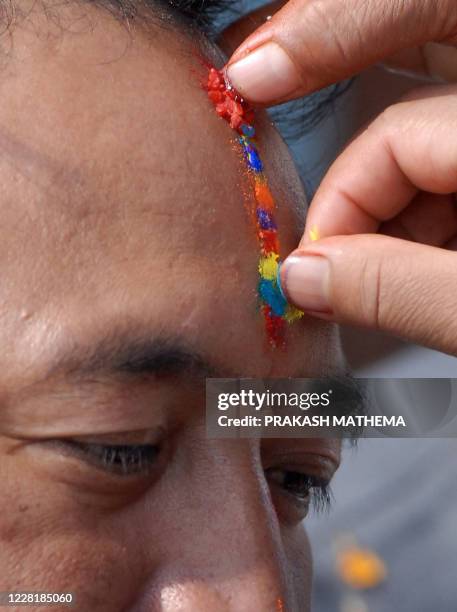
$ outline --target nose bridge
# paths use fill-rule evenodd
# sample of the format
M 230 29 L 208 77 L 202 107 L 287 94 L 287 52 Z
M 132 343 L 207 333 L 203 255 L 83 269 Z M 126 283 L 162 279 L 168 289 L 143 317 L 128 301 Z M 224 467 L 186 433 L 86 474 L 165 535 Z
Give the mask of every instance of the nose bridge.
M 206 484 L 204 489 L 193 479 L 201 477 L 201 471 L 194 470 L 187 482 L 187 510 L 181 515 L 180 538 L 186 538 L 188 544 L 175 551 L 156 578 L 160 583 L 160 611 L 165 612 L 202 612 L 274 612 L 285 609 L 283 602 L 286 589 L 285 578 L 285 560 L 280 531 L 261 468 L 246 444 L 242 452 L 239 447 L 231 452 L 229 444 L 225 444 L 217 453 L 213 452 L 211 462 L 205 468 Z

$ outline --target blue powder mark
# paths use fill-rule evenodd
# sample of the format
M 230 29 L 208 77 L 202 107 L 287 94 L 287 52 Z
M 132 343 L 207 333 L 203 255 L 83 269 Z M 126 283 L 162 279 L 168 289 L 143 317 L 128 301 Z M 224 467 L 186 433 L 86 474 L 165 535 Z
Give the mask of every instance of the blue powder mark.
M 263 170 L 263 165 L 256 148 L 251 144 L 246 136 L 241 136 L 239 140 L 243 148 L 244 156 L 248 166 L 252 170 L 257 173 L 261 173 Z
M 263 165 L 257 152 L 255 148 L 251 146 L 245 148 L 246 160 L 249 166 L 254 172 L 259 173 L 263 172 Z
M 241 130 L 244 135 L 249 138 L 253 138 L 255 135 L 255 128 L 252 126 L 248 124 L 242 124 L 241 126 Z
M 261 208 L 257 208 L 256 211 L 257 218 L 260 228 L 264 230 L 274 230 L 278 228 L 273 218 L 269 212 Z
M 287 306 L 287 302 L 281 294 L 277 285 L 274 281 L 264 279 L 260 279 L 258 288 L 259 294 L 263 301 L 270 306 L 273 313 L 274 314 L 279 317 L 284 316 Z

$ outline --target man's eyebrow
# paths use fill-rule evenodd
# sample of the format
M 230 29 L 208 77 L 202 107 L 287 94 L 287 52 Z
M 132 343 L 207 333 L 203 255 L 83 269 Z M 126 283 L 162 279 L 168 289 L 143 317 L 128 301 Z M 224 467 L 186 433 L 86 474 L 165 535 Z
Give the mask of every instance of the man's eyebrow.
M 355 378 L 350 372 L 346 372 L 343 376 L 337 376 L 332 379 L 338 394 L 340 402 L 339 416 L 361 416 L 366 415 L 368 411 L 369 399 L 367 392 L 366 386 L 361 379 Z M 356 426 L 347 429 L 345 437 L 349 439 L 352 444 L 357 444 L 358 439 L 363 435 L 363 428 Z
M 97 376 L 114 377 L 142 377 L 146 376 L 167 377 L 178 377 L 182 376 L 200 378 L 218 375 L 216 366 L 202 356 L 199 352 L 176 339 L 147 336 L 132 336 L 128 334 L 114 333 L 90 345 L 74 344 L 70 349 L 62 352 L 57 358 L 47 372 L 46 378 L 60 377 L 81 378 Z
M 323 376 L 318 376 L 311 378 L 305 375 L 295 377 L 315 381 L 315 391 L 327 391 L 331 388 L 333 395 L 332 408 L 337 407 L 339 416 L 354 416 L 367 414 L 369 402 L 369 398 L 366 386 L 363 380 L 354 377 L 351 371 L 345 369 Z M 361 433 L 357 430 L 354 430 L 353 435 L 356 437 Z

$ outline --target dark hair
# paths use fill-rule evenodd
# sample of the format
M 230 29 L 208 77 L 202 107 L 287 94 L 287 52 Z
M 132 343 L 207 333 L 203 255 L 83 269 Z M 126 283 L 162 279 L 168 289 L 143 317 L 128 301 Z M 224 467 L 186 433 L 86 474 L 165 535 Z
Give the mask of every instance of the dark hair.
M 0 29 L 0 35 L 7 32 L 14 24 L 40 8 L 54 22 L 59 21 L 59 9 L 72 5 L 90 5 L 108 12 L 117 20 L 126 24 L 136 23 L 140 25 L 167 23 L 175 24 L 180 21 L 183 25 L 192 26 L 206 33 L 210 31 L 214 15 L 222 10 L 222 5 L 230 0 L 66 0 L 51 2 L 44 0 L 34 0 L 33 5 L 24 9 L 21 5 L 20 0 L 0 0 L 0 23 L 4 25 Z
M 158 17 L 167 22 L 171 17 L 195 26 L 207 33 L 212 32 L 212 25 L 215 15 L 224 10 L 224 5 L 228 4 L 230 0 L 82 0 L 82 2 L 103 8 L 122 21 L 143 21 L 150 16 Z

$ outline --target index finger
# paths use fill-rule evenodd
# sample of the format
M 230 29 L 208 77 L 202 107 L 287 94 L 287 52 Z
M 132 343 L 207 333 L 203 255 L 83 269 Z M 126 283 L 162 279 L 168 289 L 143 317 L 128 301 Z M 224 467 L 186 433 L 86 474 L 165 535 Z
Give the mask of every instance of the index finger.
M 368 128 L 352 141 L 330 168 L 316 193 L 308 213 L 303 244 L 316 239 L 334 235 L 362 234 L 375 232 L 381 223 L 393 218 L 406 208 L 419 190 L 437 194 L 449 194 L 457 191 L 457 175 L 455 171 L 457 156 L 457 144 L 452 127 L 457 122 L 457 86 L 439 86 L 420 90 L 420 97 L 411 93 L 411 99 L 391 106 L 371 124 Z
M 347 78 L 401 50 L 422 45 L 430 41 L 455 43 L 457 39 L 457 13 L 454 0 L 412 0 L 400 2 L 396 0 L 290 0 L 284 7 L 246 39 L 235 52 L 227 64 L 227 74 L 230 81 L 243 97 L 255 104 L 271 105 L 304 95 L 330 84 Z

